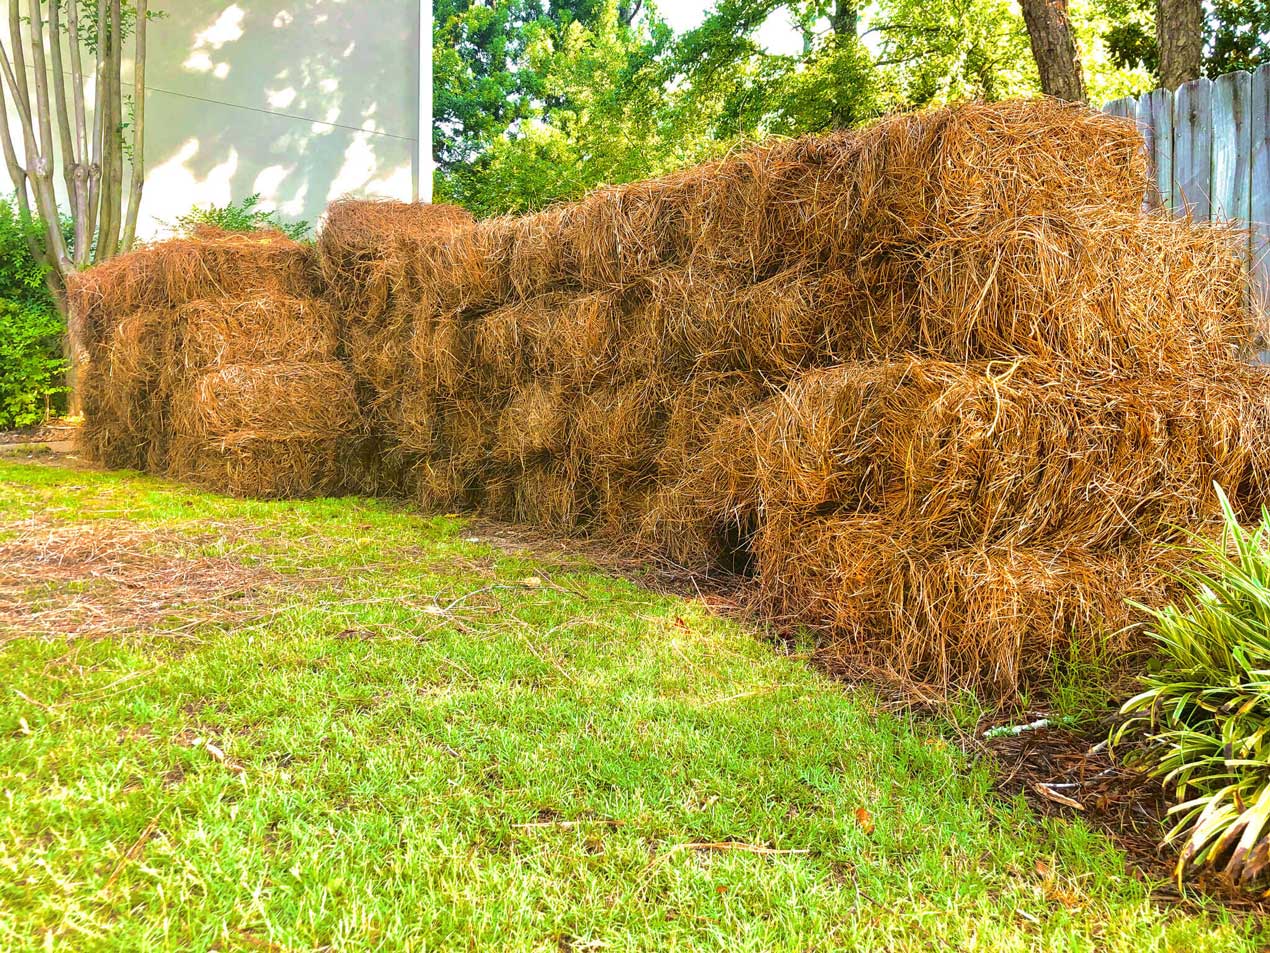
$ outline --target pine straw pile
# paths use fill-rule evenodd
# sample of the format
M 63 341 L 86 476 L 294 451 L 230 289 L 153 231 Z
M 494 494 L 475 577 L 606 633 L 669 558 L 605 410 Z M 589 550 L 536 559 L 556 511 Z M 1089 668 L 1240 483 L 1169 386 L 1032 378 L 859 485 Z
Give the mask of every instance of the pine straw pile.
M 91 430 L 99 458 L 187 474 L 243 492 L 315 492 L 339 482 L 375 494 L 410 494 L 425 505 L 597 535 L 696 571 L 747 571 L 756 603 L 772 619 L 820 628 L 824 658 L 937 695 L 967 688 L 998 699 L 1039 682 L 1074 653 L 1119 652 L 1131 644 L 1125 598 L 1154 599 L 1163 591 L 1180 528 L 1203 531 L 1216 520 L 1215 479 L 1250 513 L 1263 502 L 1270 466 L 1270 382 L 1245 361 L 1258 332 L 1235 235 L 1141 212 L 1146 182 L 1142 143 L 1131 123 L 1066 103 L 1036 101 L 967 105 L 893 117 L 864 130 L 765 144 L 665 178 L 609 188 L 531 216 L 475 221 L 457 209 L 347 200 L 329 209 L 313 264 L 302 251 L 271 238 L 245 268 L 224 236 L 199 237 L 213 266 L 181 264 L 217 277 L 220 286 L 165 274 L 166 244 L 90 272 L 77 291 L 78 310 L 98 334 L 94 358 L 98 391 Z M 330 310 L 296 289 L 321 278 Z M 284 295 L 298 305 L 251 312 L 251 303 Z
M 1073 652 L 1119 651 L 1128 645 L 1126 596 L 1149 599 L 1162 593 L 1177 528 L 1204 529 L 1217 515 L 1211 482 L 1218 479 L 1251 512 L 1267 487 L 1270 386 L 1243 358 L 1257 331 L 1234 238 L 1222 230 L 1141 214 L 1146 176 L 1140 139 L 1130 123 L 1057 102 L 976 104 L 894 117 L 863 131 L 771 143 L 662 179 L 599 190 L 578 203 L 519 218 L 398 225 L 382 206 L 346 203 L 333 210 L 322 246 L 327 280 L 363 295 L 345 315 L 345 345 L 383 433 L 384 492 L 409 491 L 427 506 L 604 535 L 695 570 L 751 571 L 756 601 L 773 619 L 822 628 L 822 653 L 845 667 L 882 672 L 932 695 L 966 687 L 1000 699 L 1042 679 Z
M 233 234 L 204 229 L 190 237 L 148 247 L 110 261 L 79 276 L 71 290 L 72 310 L 82 325 L 89 358 L 81 376 L 85 409 L 84 450 L 103 464 L 165 473 L 239 495 L 271 497 L 330 493 L 342 487 L 341 464 L 353 445 L 360 419 L 352 377 L 341 359 L 337 311 L 318 295 L 321 285 L 313 251 L 276 233 Z

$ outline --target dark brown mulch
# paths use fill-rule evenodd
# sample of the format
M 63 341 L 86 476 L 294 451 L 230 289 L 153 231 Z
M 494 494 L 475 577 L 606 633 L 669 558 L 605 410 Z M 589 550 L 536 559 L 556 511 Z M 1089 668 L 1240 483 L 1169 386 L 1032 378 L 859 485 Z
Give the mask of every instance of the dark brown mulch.
M 1270 900 L 1238 890 L 1219 876 L 1209 875 L 1188 883 L 1180 891 L 1174 878 L 1175 848 L 1162 844 L 1169 825 L 1167 796 L 1157 781 L 1122 763 L 1127 751 L 1119 749 L 1113 760 L 1106 745 L 1115 717 L 1110 715 L 1082 729 L 1048 728 L 984 739 L 980 728 L 974 746 L 999 766 L 998 789 L 1007 796 L 1025 795 L 1034 811 L 1045 816 L 1080 817 L 1092 828 L 1105 834 L 1124 852 L 1131 871 L 1156 884 L 1155 895 L 1159 900 L 1190 903 L 1205 899 L 1216 900 L 1229 908 L 1262 916 L 1270 915 Z

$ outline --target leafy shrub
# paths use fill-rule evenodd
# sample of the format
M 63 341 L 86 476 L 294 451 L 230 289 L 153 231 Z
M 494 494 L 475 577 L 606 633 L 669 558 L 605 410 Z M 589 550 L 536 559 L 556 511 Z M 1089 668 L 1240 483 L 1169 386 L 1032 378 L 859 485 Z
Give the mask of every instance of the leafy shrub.
M 182 232 L 188 233 L 200 226 L 210 226 L 229 231 L 251 231 L 269 229 L 280 231 L 294 240 L 300 241 L 306 239 L 310 230 L 310 223 L 306 221 L 287 223 L 281 220 L 275 211 L 266 210 L 259 207 L 261 197 L 259 193 L 255 193 L 236 203 L 232 202 L 225 206 L 195 207 L 188 213 L 178 218 L 176 224 Z
M 1147 767 L 1177 803 L 1170 812 L 1177 820 L 1167 840 L 1182 843 L 1177 869 L 1179 879 L 1190 870 L 1216 869 L 1247 886 L 1270 871 L 1270 550 L 1270 512 L 1264 511 L 1255 530 L 1242 529 L 1226 496 L 1217 489 L 1226 519 L 1220 540 L 1196 540 L 1198 561 L 1178 579 L 1186 594 L 1175 604 L 1149 612 L 1161 654 L 1154 670 L 1143 678 L 1147 689 L 1127 702 L 1121 711 L 1130 716 L 1115 735 L 1117 743 L 1126 736 L 1143 738 L 1146 744 L 1131 758 Z
M 61 344 L 65 331 L 65 320 L 58 311 L 46 281 L 47 267 L 31 255 L 28 239 L 42 242 L 43 228 L 37 220 L 24 219 L 10 201 L 0 199 L 0 427 L 30 426 L 61 410 L 65 392 L 64 375 L 66 364 L 62 357 Z

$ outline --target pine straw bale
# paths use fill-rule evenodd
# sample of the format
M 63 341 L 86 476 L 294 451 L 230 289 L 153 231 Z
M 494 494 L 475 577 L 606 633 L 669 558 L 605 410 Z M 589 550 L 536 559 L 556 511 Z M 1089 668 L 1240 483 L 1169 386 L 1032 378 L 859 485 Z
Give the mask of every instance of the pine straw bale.
M 557 374 L 579 385 L 615 379 L 620 350 L 631 344 L 628 334 L 624 336 L 626 314 L 629 304 L 627 295 L 621 292 L 592 292 L 563 298 L 548 299 L 537 310 L 537 319 L 529 325 L 529 359 L 531 368 L 536 375 Z
M 289 438 L 278 439 L 237 434 L 213 444 L 201 437 L 178 434 L 173 439 L 169 475 L 216 491 L 243 498 L 309 498 L 339 493 L 346 487 L 345 475 L 341 466 L 341 441 L 337 439 Z
M 1144 148 L 1134 122 L 1093 111 L 1082 105 L 1043 99 L 964 104 L 891 116 L 865 129 L 802 138 L 779 146 L 786 170 L 772 200 L 781 208 L 781 224 L 775 229 L 788 243 L 792 257 L 842 267 L 896 245 L 906 246 L 1006 218 L 1046 214 L 1056 209 L 1114 209 L 1132 214 L 1142 206 L 1146 184 Z
M 550 207 L 538 213 L 505 220 L 506 252 L 508 282 L 513 293 L 521 299 L 529 299 L 556 291 L 576 272 L 576 263 L 569 259 L 570 251 L 561 238 L 566 221 L 574 212 L 576 206 L 563 204 Z
M 336 315 L 330 304 L 320 299 L 273 295 L 208 299 L 187 303 L 178 309 L 182 337 L 181 358 L 187 368 L 202 368 L 214 364 L 254 364 L 279 361 L 300 363 L 330 361 L 336 358 L 339 345 L 339 329 Z
M 554 462 L 531 466 L 515 476 L 512 519 L 517 522 L 566 531 L 572 531 L 587 522 L 591 518 L 592 504 L 575 469 L 566 462 Z
M 313 248 L 291 240 L 280 233 L 267 231 L 240 233 L 200 227 L 191 237 L 173 239 L 139 248 L 69 277 L 67 301 L 82 326 L 86 345 L 90 347 L 108 334 L 115 320 L 139 310 L 173 308 L 194 300 L 214 298 L 246 298 L 258 295 L 311 297 L 320 292 Z
M 599 483 L 655 475 L 658 450 L 662 447 L 672 393 L 672 382 L 665 377 L 654 375 L 637 381 L 598 387 L 582 394 L 573 407 L 570 427 L 578 450 L 589 462 Z
M 457 230 L 445 239 L 432 244 L 418 244 L 411 251 L 403 288 L 411 293 L 427 292 L 433 295 L 441 309 L 460 311 L 485 311 L 500 306 L 514 297 L 509 266 L 519 220 L 508 218 L 495 218 L 481 221 L 469 227 Z
M 569 435 L 570 407 L 575 397 L 559 380 L 535 380 L 511 393 L 510 397 L 497 422 L 497 435 L 493 450 L 493 458 L 501 463 L 516 463 L 522 467 L 565 453 Z
M 415 498 L 421 507 L 432 512 L 445 512 L 464 508 L 469 504 L 468 493 L 469 478 L 454 457 L 439 455 L 419 461 L 412 470 L 409 482 L 413 489 Z
M 468 490 L 478 487 L 484 475 L 497 468 L 495 450 L 498 440 L 498 425 L 504 406 L 502 402 L 484 400 L 477 397 L 443 399 L 439 405 L 442 412 L 442 447 L 454 466 L 453 482 Z
M 80 394 L 84 410 L 84 421 L 78 432 L 78 446 L 88 459 L 108 468 L 145 470 L 152 456 L 156 453 L 155 440 L 161 433 L 161 415 L 155 414 L 155 405 L 141 402 L 138 395 L 122 401 L 120 391 L 98 364 L 101 358 L 91 358 L 80 367 Z
M 431 456 L 441 449 L 444 426 L 444 410 L 441 402 L 432 394 L 422 390 L 413 389 L 404 392 L 391 412 L 386 415 L 395 449 L 400 453 L 422 456 Z
M 760 375 L 743 372 L 716 372 L 696 375 L 675 391 L 670 402 L 664 443 L 657 460 L 660 477 L 663 481 L 678 482 L 701 473 L 701 468 L 714 462 L 700 458 L 702 453 L 726 420 L 744 415 L 774 395 L 775 387 Z
M 629 480 L 618 478 L 611 478 L 604 481 L 594 481 L 589 485 L 594 496 L 595 514 L 590 529 L 596 535 L 604 538 L 631 552 L 638 552 L 642 548 L 649 555 L 657 555 L 640 534 L 656 491 L 654 484 L 642 479 Z
M 1118 214 L 1105 209 L 1077 214 L 1062 211 L 1000 220 L 984 230 L 949 232 L 916 251 L 912 259 L 919 286 L 908 321 L 919 327 L 922 349 L 951 360 L 1012 356 L 1022 353 L 1075 362 L 1092 369 L 1165 365 L 1199 357 L 1228 356 L 1248 347 L 1260 328 L 1249 303 L 1239 234 L 1219 226 L 1198 226 L 1163 215 Z
M 983 698 L 1005 700 L 1022 687 L 1038 687 L 1055 667 L 1078 653 L 1087 659 L 1125 651 L 1135 640 L 1129 625 L 1137 620 L 1125 599 L 1153 602 L 1163 597 L 1170 569 L 1179 561 L 1178 552 L 1150 545 L 1100 551 L 1079 547 L 986 547 L 944 548 L 907 535 L 892 520 L 869 516 L 810 516 L 783 511 L 770 514 L 753 538 L 757 567 L 757 606 L 777 620 L 825 629 L 818 654 L 844 671 L 888 675 L 916 694 L 947 698 L 958 690 L 971 690 Z
M 357 436 L 360 419 L 352 377 L 341 363 L 327 362 L 221 366 L 194 376 L 173 398 L 171 459 L 168 472 L 173 476 L 238 496 L 272 498 L 329 494 L 343 488 L 347 480 L 342 468 L 350 459 L 346 450 Z
M 412 269 L 417 270 L 418 259 L 428 255 L 448 237 L 472 227 L 473 219 L 469 212 L 454 205 L 409 203 L 384 200 L 341 199 L 327 207 L 318 237 L 317 248 L 322 273 L 334 298 L 342 310 L 356 320 L 376 321 L 388 306 L 391 293 L 408 280 Z
M 1229 488 L 1242 512 L 1257 513 L 1270 487 L 1270 373 L 1234 362 L 1176 370 L 1170 377 L 1094 377 L 1027 361 L 962 364 L 909 359 L 883 364 L 848 365 L 808 373 L 753 414 L 747 426 L 716 442 L 701 473 L 730 469 L 733 493 L 745 492 L 745 460 L 753 460 L 753 497 L 741 501 L 762 512 L 792 508 L 809 513 L 834 506 L 859 515 L 884 511 L 890 519 L 947 545 L 1008 542 L 1018 545 L 1071 538 L 1091 547 L 1113 544 L 1125 538 L 1166 539 L 1179 526 L 1200 526 L 1218 516 L 1212 481 Z
M 214 443 L 245 440 L 270 441 L 336 440 L 353 434 L 361 420 L 351 375 L 341 362 L 317 363 L 278 363 L 254 365 L 224 365 L 193 377 L 173 400 L 173 423 L 178 434 Z

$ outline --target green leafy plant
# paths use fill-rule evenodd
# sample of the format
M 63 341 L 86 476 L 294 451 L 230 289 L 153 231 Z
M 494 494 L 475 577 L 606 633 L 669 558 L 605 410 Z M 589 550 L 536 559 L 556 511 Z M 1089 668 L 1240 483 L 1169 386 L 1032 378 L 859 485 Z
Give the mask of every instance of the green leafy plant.
M 24 217 L 9 200 L 0 199 L 0 427 L 22 427 L 36 424 L 63 408 L 66 363 L 62 357 L 61 344 L 66 328 L 47 283 L 49 266 L 32 255 L 31 242 L 38 246 L 43 241 L 44 227 L 40 222 Z
M 183 233 L 188 233 L 201 226 L 213 227 L 229 231 L 247 232 L 266 229 L 279 231 L 296 241 L 305 240 L 310 231 L 310 223 L 306 221 L 287 223 L 280 219 L 276 211 L 260 208 L 261 194 L 255 193 L 238 202 L 232 202 L 224 206 L 196 207 L 176 220 L 176 225 Z
M 1130 758 L 1160 779 L 1177 804 L 1169 811 L 1176 820 L 1167 841 L 1182 844 L 1176 870 L 1179 880 L 1190 871 L 1217 870 L 1245 886 L 1261 881 L 1270 869 L 1270 550 L 1270 513 L 1263 509 L 1259 525 L 1248 531 L 1241 526 L 1226 495 L 1217 487 L 1224 516 L 1224 530 L 1219 539 L 1196 538 L 1197 561 L 1177 578 L 1185 593 L 1174 605 L 1147 610 L 1153 623 L 1150 633 L 1161 649 L 1156 669 L 1142 678 L 1147 688 L 1124 704 L 1122 712 L 1130 717 L 1116 730 L 1114 743 L 1133 736 L 1145 742 Z

